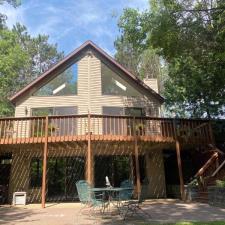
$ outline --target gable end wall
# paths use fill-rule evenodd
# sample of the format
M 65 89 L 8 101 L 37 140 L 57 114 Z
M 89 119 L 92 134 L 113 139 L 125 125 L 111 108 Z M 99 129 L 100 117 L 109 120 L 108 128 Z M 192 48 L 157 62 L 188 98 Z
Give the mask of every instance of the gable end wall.
M 105 106 L 128 107 L 141 107 L 146 109 L 146 114 L 150 116 L 159 116 L 160 110 L 160 103 L 156 99 L 148 97 L 142 92 L 139 97 L 130 97 L 107 95 L 102 95 L 101 80 L 101 61 L 93 54 L 85 54 L 78 62 L 78 95 L 74 96 L 51 96 L 47 97 L 43 96 L 28 96 L 20 100 L 16 105 L 15 113 L 15 117 L 31 116 L 31 108 L 44 107 L 69 106 L 78 106 L 78 114 L 84 114 L 89 112 L 95 114 L 102 114 L 102 107 Z M 25 112 L 27 108 L 28 113 L 26 116 Z

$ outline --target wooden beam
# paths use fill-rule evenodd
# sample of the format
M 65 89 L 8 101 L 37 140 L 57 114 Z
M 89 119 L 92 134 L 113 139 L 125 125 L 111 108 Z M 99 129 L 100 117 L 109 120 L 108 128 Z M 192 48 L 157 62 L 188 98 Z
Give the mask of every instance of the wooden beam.
M 46 196 L 46 181 L 47 165 L 47 157 L 48 141 L 48 116 L 46 116 L 46 118 L 45 123 L 46 121 L 45 128 L 45 140 L 44 144 L 43 159 L 43 166 L 42 183 L 42 208 L 45 208 Z
M 214 146 L 215 146 L 215 140 L 213 132 L 212 125 L 211 121 L 207 124 L 209 124 L 209 131 L 210 141 L 209 139 L 210 143 L 211 144 Z
M 134 144 L 135 162 L 136 174 L 136 178 L 137 190 L 137 194 L 138 198 L 140 197 L 141 189 L 140 174 L 139 160 L 138 155 L 139 155 L 138 152 L 139 154 L 138 147 L 138 138 L 136 132 L 136 128 L 135 130 L 136 126 L 135 121 L 135 116 L 134 118 Z
M 184 185 L 183 177 L 182 166 L 180 151 L 180 144 L 178 140 L 176 142 L 176 149 L 177 157 L 178 169 L 179 173 L 180 187 L 181 198 L 184 202 L 185 198 Z
M 87 180 L 89 184 L 93 185 L 93 180 L 94 182 L 93 175 L 93 171 L 94 173 L 93 168 L 93 155 L 91 147 L 91 117 L 89 113 L 88 114 L 88 143 L 87 147 L 86 162 L 86 180 Z

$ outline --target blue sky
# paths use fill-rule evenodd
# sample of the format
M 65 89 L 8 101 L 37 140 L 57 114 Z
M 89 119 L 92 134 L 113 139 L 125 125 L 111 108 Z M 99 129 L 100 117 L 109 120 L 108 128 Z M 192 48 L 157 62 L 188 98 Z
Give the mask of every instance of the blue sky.
M 15 9 L 7 4 L 0 5 L 0 12 L 8 16 L 7 25 L 11 28 L 17 21 L 25 25 L 31 35 L 46 34 L 50 36 L 50 43 L 58 43 L 58 49 L 65 52 L 66 55 L 85 41 L 87 40 L 91 40 L 97 44 L 110 54 L 113 55 L 115 51 L 113 43 L 119 33 L 117 25 L 118 19 L 124 8 L 128 7 L 137 8 L 142 11 L 148 8 L 148 0 L 22 0 L 22 5 Z

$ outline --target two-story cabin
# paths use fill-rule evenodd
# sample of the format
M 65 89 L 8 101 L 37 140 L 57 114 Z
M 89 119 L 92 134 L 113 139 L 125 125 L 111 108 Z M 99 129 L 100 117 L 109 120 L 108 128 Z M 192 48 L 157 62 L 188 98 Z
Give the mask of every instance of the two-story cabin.
M 164 99 L 158 92 L 157 79 L 148 79 L 143 82 L 137 78 L 91 41 L 87 41 L 77 49 L 70 54 L 16 94 L 10 100 L 15 106 L 15 118 L 0 118 L 0 153 L 2 162 L 10 165 L 1 176 L 8 188 L 8 198 L 10 202 L 14 191 L 27 191 L 27 202 L 41 202 L 44 207 L 45 201 L 68 200 L 73 200 L 77 198 L 75 182 L 81 179 L 86 179 L 95 186 L 105 186 L 105 176 L 108 176 L 113 186 L 118 186 L 123 179 L 133 179 L 138 193 L 142 185 L 144 185 L 150 198 L 161 198 L 166 197 L 165 173 L 162 150 L 166 145 L 176 149 L 180 177 L 181 193 L 183 193 L 183 182 L 180 153 L 180 143 L 187 138 L 187 130 L 194 129 L 194 132 L 189 133 L 188 145 L 200 145 L 211 142 L 212 138 L 207 121 L 184 120 L 160 118 L 160 110 Z

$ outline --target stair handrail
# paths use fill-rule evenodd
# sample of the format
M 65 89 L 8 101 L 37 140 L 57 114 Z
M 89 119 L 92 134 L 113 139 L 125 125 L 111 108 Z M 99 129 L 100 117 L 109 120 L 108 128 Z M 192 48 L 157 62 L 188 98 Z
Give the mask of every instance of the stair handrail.
M 211 176 L 212 177 L 213 177 L 222 169 L 225 164 L 225 159 L 220 165 L 214 172 Z
M 217 159 L 219 155 L 218 152 L 215 152 L 210 158 L 199 170 L 195 175 L 194 177 L 196 178 L 202 176 L 204 173 L 208 168 L 214 161 L 215 160 Z
M 221 155 L 225 155 L 225 153 L 219 149 L 214 145 L 212 144 L 207 145 L 211 148 L 212 148 L 212 150 L 217 152 L 221 154 Z

